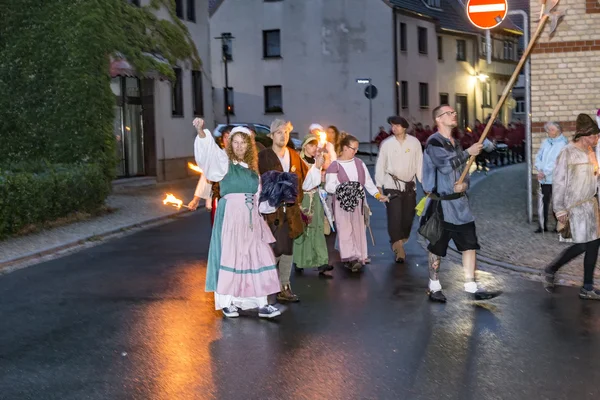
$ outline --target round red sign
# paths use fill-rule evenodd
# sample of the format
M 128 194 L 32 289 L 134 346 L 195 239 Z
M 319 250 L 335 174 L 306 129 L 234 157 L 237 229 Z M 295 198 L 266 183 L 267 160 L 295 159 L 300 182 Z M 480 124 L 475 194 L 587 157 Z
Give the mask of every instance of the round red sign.
M 466 7 L 468 17 L 472 24 L 482 29 L 490 29 L 496 27 L 503 21 L 507 14 L 508 9 L 507 0 L 468 0 Z

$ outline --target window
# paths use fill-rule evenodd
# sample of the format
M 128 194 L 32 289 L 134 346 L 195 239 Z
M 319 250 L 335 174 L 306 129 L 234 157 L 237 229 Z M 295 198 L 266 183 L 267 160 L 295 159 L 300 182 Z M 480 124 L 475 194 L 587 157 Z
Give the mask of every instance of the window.
M 428 83 L 419 83 L 419 100 L 420 108 L 428 108 L 429 106 L 429 98 L 428 87 Z
M 203 99 L 203 86 L 202 75 L 201 71 L 192 71 L 192 83 L 193 99 L 194 115 L 200 117 L 204 116 Z
M 514 60 L 514 45 L 512 41 L 507 40 L 505 41 L 504 42 L 504 59 L 507 60 Z
M 457 60 L 460 61 L 466 61 L 466 41 L 464 40 L 457 40 Z
M 407 33 L 406 24 L 401 22 L 400 27 L 400 50 L 405 52 L 406 50 L 407 52 Z
M 441 8 L 441 0 L 425 0 L 426 5 L 432 8 Z
M 439 94 L 440 98 L 440 105 L 444 105 L 444 104 L 448 105 L 449 103 L 449 97 L 448 93 L 441 93 Z
M 196 0 L 187 0 L 187 17 L 188 21 L 195 22 L 196 22 L 196 11 L 195 4 Z
M 183 19 L 184 15 L 183 4 L 183 0 L 175 0 L 175 9 L 177 17 Z
M 481 39 L 481 55 L 483 56 L 487 56 L 487 44 L 485 36 L 482 36 Z
M 428 50 L 427 41 L 427 28 L 422 27 L 418 27 L 418 45 L 419 53 L 423 54 L 427 54 Z
M 226 89 L 224 87 L 224 113 L 226 114 L 233 115 L 235 114 L 234 101 L 234 95 L 233 88 L 230 87 Z
M 172 116 L 177 116 L 184 117 L 183 108 L 183 101 L 182 78 L 182 70 L 179 68 L 174 68 L 175 76 L 175 81 L 171 82 L 172 100 Z
M 524 114 L 525 112 L 525 102 L 524 98 L 516 98 L 515 101 L 516 99 L 515 113 Z
M 280 43 L 280 30 L 264 30 L 263 33 L 263 58 L 278 58 L 281 56 Z
M 406 81 L 402 81 L 401 84 L 401 104 L 403 109 L 407 109 L 409 107 L 408 96 L 408 82 Z
M 264 89 L 265 113 L 283 113 L 282 102 L 282 86 L 265 86 Z
M 443 40 L 442 36 L 438 36 L 437 39 L 437 46 L 438 56 L 438 60 L 443 60 Z
M 484 81 L 486 82 L 482 82 L 482 97 L 483 107 L 491 107 L 491 85 L 489 81 Z
M 231 61 L 233 60 L 232 55 L 232 39 L 227 37 L 231 37 L 231 33 L 227 32 L 221 34 L 221 37 L 223 37 L 222 42 L 222 56 L 228 60 L 226 61 Z

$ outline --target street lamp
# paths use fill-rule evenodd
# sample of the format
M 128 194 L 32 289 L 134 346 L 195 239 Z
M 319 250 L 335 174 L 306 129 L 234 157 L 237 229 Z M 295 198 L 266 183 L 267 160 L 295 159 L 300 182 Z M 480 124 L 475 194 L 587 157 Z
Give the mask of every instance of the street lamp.
M 226 121 L 229 126 L 230 123 L 231 107 L 229 103 L 229 95 L 228 72 L 228 65 L 230 50 L 230 44 L 232 39 L 236 39 L 229 33 L 222 33 L 221 37 L 215 37 L 215 39 L 221 40 L 222 58 L 224 63 L 225 85 L 224 93 L 225 107 Z
M 376 97 L 377 93 L 376 87 L 371 84 L 372 80 L 371 78 L 360 78 L 355 80 L 357 84 L 364 84 L 368 85 L 365 90 L 365 95 L 369 100 L 369 129 L 368 127 L 369 133 L 369 160 L 372 161 L 372 144 L 373 140 L 372 129 L 372 99 Z

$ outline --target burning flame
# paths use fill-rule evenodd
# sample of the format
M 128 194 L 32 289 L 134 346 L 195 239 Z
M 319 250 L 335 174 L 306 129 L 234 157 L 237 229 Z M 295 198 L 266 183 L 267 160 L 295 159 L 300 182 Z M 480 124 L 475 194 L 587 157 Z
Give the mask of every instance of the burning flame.
M 163 201 L 163 204 L 168 205 L 166 204 L 171 204 L 179 209 L 180 208 L 182 207 L 183 201 L 181 200 L 176 198 L 173 194 L 169 193 L 165 195 L 167 196 L 166 197 Z
M 326 143 L 327 139 L 326 133 L 323 131 L 319 131 L 318 134 L 319 139 L 319 143 L 320 147 L 324 147 Z
M 201 173 L 203 172 L 201 168 L 200 168 L 196 165 L 190 162 L 188 162 L 188 168 L 196 172 Z

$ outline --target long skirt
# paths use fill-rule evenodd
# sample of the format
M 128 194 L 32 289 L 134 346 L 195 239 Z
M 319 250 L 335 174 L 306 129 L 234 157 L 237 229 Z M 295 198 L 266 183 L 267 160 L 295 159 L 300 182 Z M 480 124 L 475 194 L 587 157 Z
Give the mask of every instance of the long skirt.
M 302 208 L 312 212 L 312 219 L 302 235 L 294 240 L 293 249 L 293 260 L 298 268 L 306 268 L 317 267 L 328 264 L 328 254 L 324 231 L 325 216 L 323 207 L 318 192 L 312 193 L 305 192 L 303 197 Z
M 232 304 L 243 309 L 249 309 L 266 306 L 268 295 L 279 292 L 280 288 L 275 258 L 270 246 L 275 240 L 265 221 L 259 214 L 256 196 L 242 193 L 235 193 L 227 195 L 220 199 L 215 219 L 209 251 L 206 285 L 206 292 L 215 291 L 215 306 L 217 310 Z
M 337 200 L 334 203 L 335 222 L 337 234 L 337 247 L 340 253 L 340 257 L 342 262 L 358 261 L 364 264 L 368 257 L 365 219 L 362 205 L 360 202 L 353 212 L 344 211 L 340 206 Z

